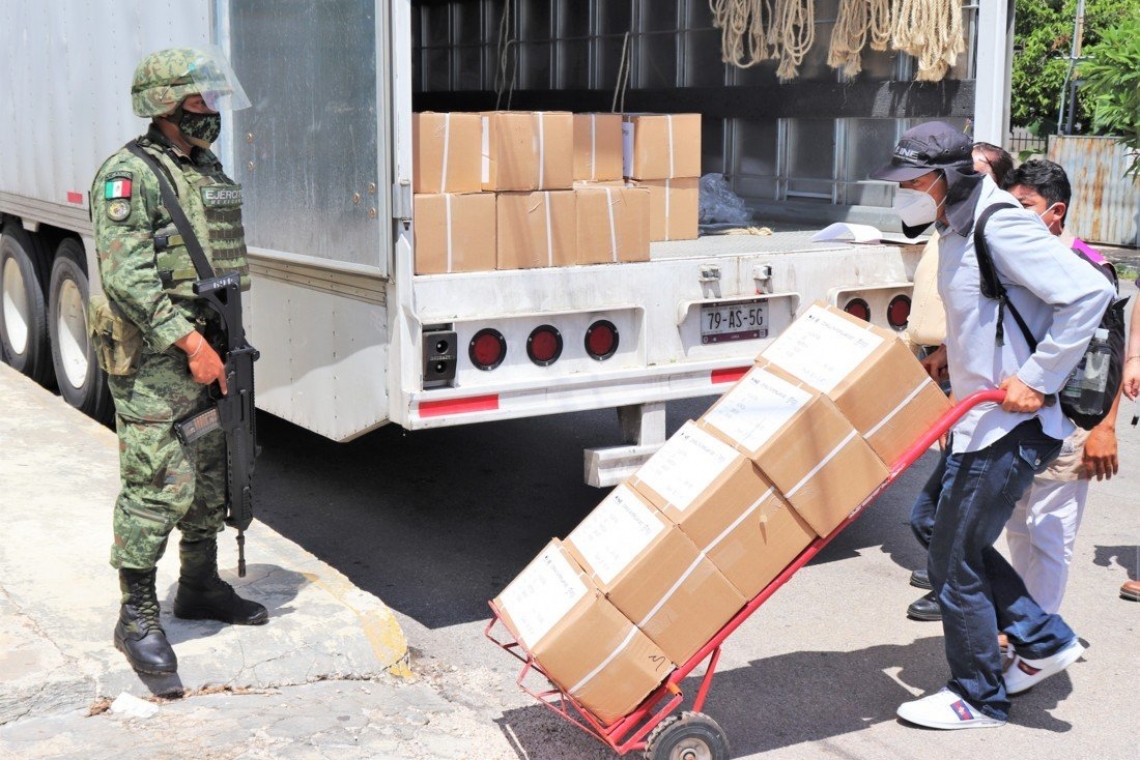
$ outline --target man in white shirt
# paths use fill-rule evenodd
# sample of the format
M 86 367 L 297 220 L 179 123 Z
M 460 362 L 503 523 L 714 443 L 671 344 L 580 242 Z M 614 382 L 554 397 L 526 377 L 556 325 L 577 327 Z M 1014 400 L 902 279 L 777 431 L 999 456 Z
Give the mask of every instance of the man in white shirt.
M 1079 360 L 1113 295 L 1110 284 L 1051 235 L 1038 217 L 973 169 L 972 140 L 945 123 L 927 122 L 905 132 L 889 163 L 870 176 L 900 183 L 894 207 L 911 237 L 935 222 L 939 233 L 938 292 L 946 307 L 948 363 L 953 394 L 961 400 L 981 390 L 1005 389 L 1005 402 L 975 406 L 953 428 L 944 469 L 939 467 L 940 491 L 928 547 L 928 571 L 941 608 L 950 680 L 942 691 L 900 706 L 898 716 L 916 725 L 944 729 L 1004 726 L 1010 705 L 1009 695 L 1024 691 L 1077 660 L 1084 648 L 1060 616 L 1044 612 L 1032 599 L 1019 575 L 993 547 L 1016 503 L 1035 476 L 1059 454 L 1062 440 L 1075 429 L 1055 403 L 1045 404 L 1046 397 L 1056 395 Z M 1014 206 L 991 215 L 984 234 L 996 268 L 1011 301 L 1039 341 L 1033 352 L 1012 320 L 999 342 L 999 301 L 983 296 L 973 237 L 975 220 L 986 208 L 999 202 Z M 1003 678 L 998 631 L 1006 633 L 1021 663 Z

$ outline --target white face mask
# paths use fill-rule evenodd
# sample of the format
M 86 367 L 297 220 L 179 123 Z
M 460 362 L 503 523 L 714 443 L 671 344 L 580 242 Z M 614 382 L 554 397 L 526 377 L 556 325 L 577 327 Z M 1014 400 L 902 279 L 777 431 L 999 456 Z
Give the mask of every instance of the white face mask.
M 928 192 L 903 188 L 899 188 L 896 192 L 892 208 L 896 212 L 905 226 L 912 227 L 921 227 L 931 224 L 937 219 L 938 205 Z

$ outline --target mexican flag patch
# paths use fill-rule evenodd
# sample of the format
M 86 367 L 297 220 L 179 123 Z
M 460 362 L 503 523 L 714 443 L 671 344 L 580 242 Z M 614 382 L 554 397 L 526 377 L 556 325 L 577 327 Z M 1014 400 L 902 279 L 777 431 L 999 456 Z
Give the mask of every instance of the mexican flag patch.
M 105 200 L 122 199 L 126 199 L 131 197 L 132 187 L 132 182 L 130 178 L 114 178 L 108 179 L 105 183 L 105 192 L 104 196 Z

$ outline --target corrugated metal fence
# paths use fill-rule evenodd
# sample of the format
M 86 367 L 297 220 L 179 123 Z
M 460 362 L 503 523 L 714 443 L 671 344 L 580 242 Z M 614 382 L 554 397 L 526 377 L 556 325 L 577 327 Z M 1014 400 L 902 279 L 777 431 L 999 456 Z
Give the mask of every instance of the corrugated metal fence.
M 1058 136 L 1050 139 L 1048 158 L 1066 169 L 1072 185 L 1073 201 L 1065 224 L 1073 233 L 1089 242 L 1121 246 L 1140 247 L 1140 177 L 1125 177 L 1125 172 L 1132 162 L 1132 156 L 1126 148 L 1111 137 Z

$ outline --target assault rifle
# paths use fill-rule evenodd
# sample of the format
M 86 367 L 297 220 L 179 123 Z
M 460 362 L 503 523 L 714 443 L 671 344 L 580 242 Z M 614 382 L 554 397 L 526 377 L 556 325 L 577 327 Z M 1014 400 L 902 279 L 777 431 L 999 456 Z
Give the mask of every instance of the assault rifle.
M 204 435 L 219 429 L 224 431 L 226 442 L 227 469 L 226 492 L 227 524 L 236 529 L 239 555 L 238 572 L 240 577 L 245 577 L 244 532 L 252 522 L 252 479 L 257 454 L 254 393 L 254 363 L 259 357 L 259 352 L 246 342 L 241 315 L 240 277 L 236 272 L 195 282 L 194 290 L 217 314 L 219 318 L 207 321 L 206 338 L 224 361 L 227 391 L 225 395 L 210 389 L 215 404 L 175 423 L 175 431 L 182 445 L 189 445 Z

